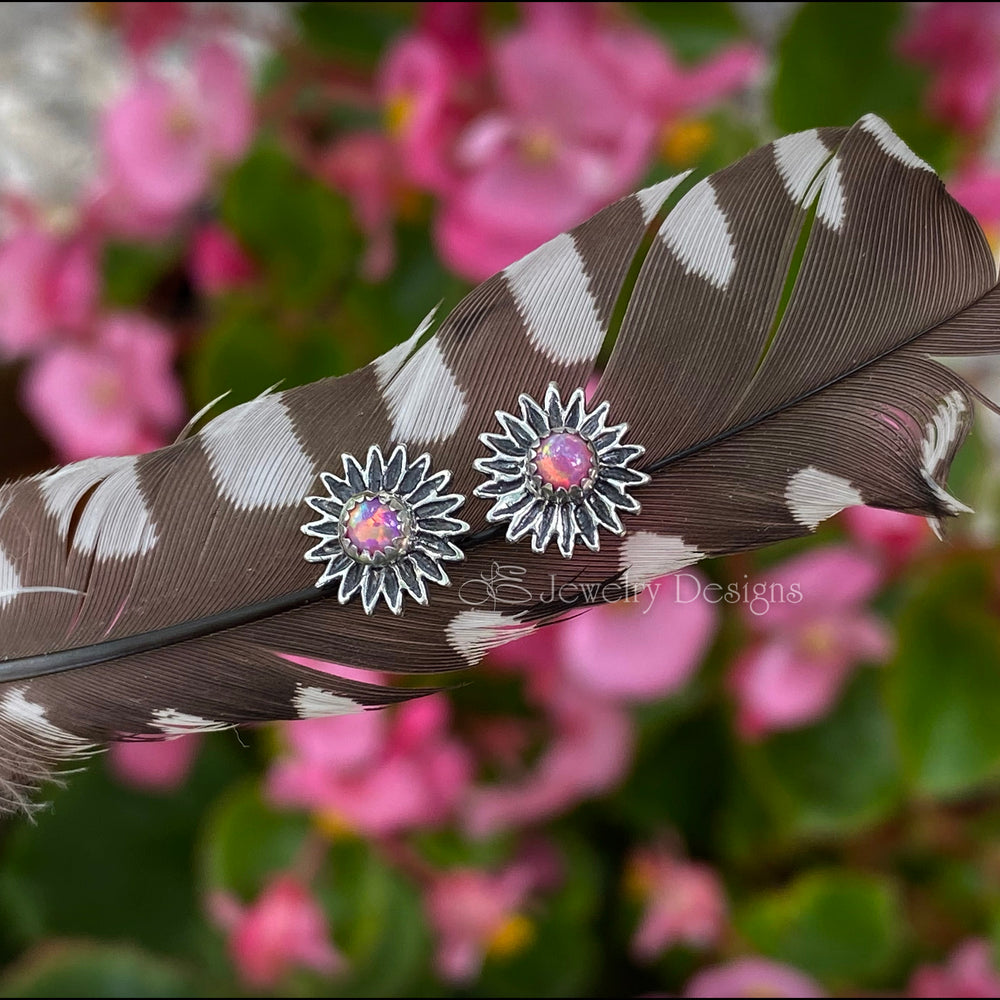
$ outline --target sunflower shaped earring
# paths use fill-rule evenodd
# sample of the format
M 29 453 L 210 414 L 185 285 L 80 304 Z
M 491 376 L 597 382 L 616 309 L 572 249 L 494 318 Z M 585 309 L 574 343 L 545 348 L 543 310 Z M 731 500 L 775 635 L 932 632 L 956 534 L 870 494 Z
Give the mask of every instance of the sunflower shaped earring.
M 602 403 L 588 413 L 583 388 L 575 389 L 564 406 L 555 383 L 548 386 L 542 406 L 526 393 L 519 396 L 520 417 L 500 410 L 495 413 L 504 433 L 483 433 L 479 439 L 494 453 L 473 463 L 475 468 L 490 478 L 474 490 L 474 495 L 494 501 L 486 519 L 494 523 L 507 521 L 506 538 L 514 542 L 530 534 L 532 550 L 541 554 L 555 537 L 562 556 L 571 557 L 577 537 L 591 550 L 598 551 L 600 526 L 620 536 L 625 532 L 618 513 L 639 513 L 640 506 L 628 489 L 649 482 L 649 475 L 628 467 L 645 452 L 643 446 L 622 444 L 627 424 L 608 424 L 609 403 Z

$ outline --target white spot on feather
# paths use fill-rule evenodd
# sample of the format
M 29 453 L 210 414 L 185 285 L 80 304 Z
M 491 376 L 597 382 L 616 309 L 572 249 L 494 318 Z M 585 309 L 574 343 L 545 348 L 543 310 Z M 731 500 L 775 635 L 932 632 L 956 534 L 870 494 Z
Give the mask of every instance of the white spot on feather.
M 36 481 L 42 494 L 46 512 L 57 520 L 57 530 L 61 538 L 65 538 L 75 509 L 81 497 L 96 484 L 133 461 L 131 457 L 96 457 L 72 464 L 45 474 Z
M 896 134 L 884 120 L 873 114 L 867 114 L 860 121 L 860 127 L 865 131 L 873 136 L 884 153 L 908 167 L 925 170 L 934 173 L 934 169 L 925 161 L 916 155 Z
M 921 444 L 922 475 L 936 497 L 952 514 L 973 513 L 972 509 L 949 494 L 937 481 L 950 450 L 962 427 L 962 417 L 967 407 L 963 395 L 957 390 L 952 390 L 944 398 L 937 408 L 931 420 L 925 424 L 925 432 Z
M 447 439 L 459 429 L 466 411 L 465 396 L 448 366 L 437 340 L 431 339 L 422 345 L 383 389 L 384 396 L 392 424 L 392 434 L 395 439 L 413 443 L 429 444 Z
M 845 214 L 845 199 L 841 182 L 840 165 L 839 158 L 834 158 L 829 163 L 824 173 L 823 185 L 817 207 L 817 217 L 832 230 L 839 231 L 842 226 Z
M 157 534 L 141 491 L 137 471 L 138 455 L 120 460 L 122 464 L 97 486 L 81 513 L 73 541 L 73 550 L 82 555 L 93 555 L 98 559 L 125 558 L 143 554 L 151 549 L 156 542 Z
M 535 626 L 529 623 L 520 623 L 497 611 L 470 609 L 457 614 L 447 626 L 446 636 L 449 643 L 472 667 L 491 649 L 530 634 Z
M 659 236 L 688 271 L 699 275 L 721 290 L 727 289 L 735 267 L 734 246 L 730 235 L 726 218 L 717 201 L 714 189 L 707 178 L 699 182 L 684 196 L 667 217 L 660 229 Z
M 823 166 L 830 158 L 833 153 L 822 143 L 817 130 L 812 129 L 779 138 L 772 143 L 777 168 L 789 197 L 795 204 L 803 204 L 806 200 L 806 195 Z
M 362 707 L 352 700 L 345 697 L 336 695 L 322 688 L 303 685 L 299 684 L 292 701 L 300 718 L 316 718 L 360 712 Z
M 48 718 L 43 706 L 26 699 L 24 686 L 8 690 L 0 702 L 0 720 L 22 729 L 40 743 L 39 755 L 49 759 L 66 759 L 87 754 L 93 751 L 93 744 L 53 724 Z
M 505 269 L 503 273 L 534 346 L 554 363 L 569 364 L 592 359 L 600 348 L 606 331 L 599 317 L 596 303 L 590 291 L 585 265 L 571 235 L 564 233 L 549 241 Z
M 864 503 L 860 494 L 850 481 L 842 477 L 822 471 L 814 466 L 808 466 L 795 473 L 789 478 L 785 492 L 785 497 L 788 508 L 795 520 L 813 530 L 818 524 L 849 506 L 860 505 Z
M 629 535 L 622 546 L 618 568 L 627 572 L 629 584 L 643 588 L 654 579 L 693 564 L 706 557 L 706 553 L 687 543 L 681 537 L 639 530 Z
M 14 565 L 4 551 L 0 547 L 0 607 L 4 607 L 14 600 L 20 591 L 21 585 L 20 577 Z
M 680 174 L 638 191 L 634 195 L 640 206 L 645 224 L 648 225 L 653 219 L 671 193 L 690 175 L 691 171 L 689 170 Z
M 298 503 L 313 485 L 316 473 L 315 464 L 301 443 L 281 394 L 260 397 L 235 407 L 212 420 L 198 435 L 208 458 L 211 473 L 222 496 L 240 510 L 270 509 Z
M 151 724 L 166 734 L 174 736 L 186 735 L 198 732 L 218 731 L 233 728 L 231 723 L 209 720 L 196 715 L 181 712 L 175 709 L 161 709 L 153 712 Z
M 397 373 L 417 347 L 421 339 L 433 322 L 439 307 L 435 306 L 420 323 L 412 335 L 406 340 L 390 349 L 372 362 L 379 388 L 384 391 L 386 385 Z

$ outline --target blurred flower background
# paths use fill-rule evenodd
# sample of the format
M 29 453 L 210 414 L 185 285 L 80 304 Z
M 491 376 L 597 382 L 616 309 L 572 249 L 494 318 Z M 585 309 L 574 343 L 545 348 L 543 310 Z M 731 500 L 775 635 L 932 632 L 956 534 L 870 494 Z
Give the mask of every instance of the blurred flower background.
M 952 491 L 979 511 L 939 544 L 920 519 L 857 507 L 812 537 L 656 581 L 652 597 L 601 608 L 499 650 L 462 687 L 382 712 L 117 747 L 53 795 L 37 818 L 0 821 L 0 996 L 409 995 L 1000 996 L 1000 562 L 1000 432 L 985 420 L 955 465 Z M 203 404 L 234 405 L 279 382 L 292 385 L 351 370 L 407 337 L 424 314 L 631 189 L 689 167 L 712 171 L 780 133 L 882 114 L 1000 241 L 1000 4 L 0 3 L 0 472 L 7 478 L 88 456 L 125 454 L 165 445 Z M 1000 369 L 979 363 L 970 374 L 995 393 Z

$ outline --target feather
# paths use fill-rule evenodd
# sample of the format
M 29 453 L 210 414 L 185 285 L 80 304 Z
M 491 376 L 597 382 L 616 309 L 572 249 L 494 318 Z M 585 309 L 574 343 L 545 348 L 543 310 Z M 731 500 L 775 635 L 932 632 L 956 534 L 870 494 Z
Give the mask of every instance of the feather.
M 351 375 L 265 395 L 226 412 L 167 448 L 142 456 L 92 459 L 5 486 L 0 502 L 0 805 L 22 807 L 50 770 L 117 738 L 159 738 L 262 720 L 325 715 L 388 704 L 424 690 L 369 684 L 310 670 L 286 659 L 293 654 L 403 674 L 449 671 L 472 666 L 489 650 L 575 608 L 707 558 L 806 534 L 845 506 L 863 503 L 944 519 L 968 509 L 946 491 L 949 465 L 972 424 L 974 391 L 933 357 L 1000 351 L 1000 300 L 992 255 L 976 222 L 948 196 L 937 176 L 878 119 L 868 115 L 852 127 L 816 129 L 779 139 L 703 180 L 683 174 L 621 200 L 475 288 L 432 333 L 430 316 L 407 341 Z M 514 497 L 531 439 L 571 448 L 582 427 L 599 461 L 553 506 L 538 493 Z M 398 532 L 407 517 L 406 559 L 385 565 L 377 532 Z M 364 523 L 349 563 L 334 544 L 359 516 Z M 591 403 L 583 397 L 600 355 L 609 357 Z M 328 562 L 324 578 L 343 585 L 317 588 L 317 562 Z

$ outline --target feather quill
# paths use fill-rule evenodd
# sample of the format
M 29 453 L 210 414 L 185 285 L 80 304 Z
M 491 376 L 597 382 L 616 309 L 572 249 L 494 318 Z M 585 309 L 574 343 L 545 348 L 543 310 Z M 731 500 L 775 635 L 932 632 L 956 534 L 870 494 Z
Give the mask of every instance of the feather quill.
M 228 411 L 170 447 L 138 457 L 92 459 L 3 487 L 0 498 L 0 808 L 24 807 L 50 770 L 117 738 L 158 738 L 252 721 L 333 714 L 382 705 L 420 693 L 318 674 L 284 658 L 296 654 L 403 674 L 471 667 L 489 650 L 574 607 L 597 601 L 601 583 L 626 577 L 633 587 L 703 559 L 807 533 L 846 505 L 865 503 L 942 519 L 968 509 L 946 491 L 949 465 L 971 426 L 974 392 L 935 357 L 1000 351 L 1000 300 L 992 254 L 976 222 L 948 196 L 936 175 L 877 117 L 867 116 L 852 127 L 816 129 L 779 139 L 705 179 L 677 176 L 620 201 L 476 287 L 431 334 L 429 317 L 408 340 L 358 372 L 258 398 Z M 552 381 L 568 392 L 589 382 L 621 305 L 625 312 L 596 393 L 646 453 L 636 465 L 652 478 L 634 490 L 642 512 L 626 518 L 624 537 L 603 536 L 599 552 L 578 548 L 571 559 L 510 545 L 486 517 L 490 501 L 475 497 L 481 434 L 496 430 L 496 410 L 512 411 L 522 392 L 540 400 Z M 373 444 L 387 453 L 398 444 L 431 454 L 434 468 L 452 470 L 451 491 L 465 495 L 465 561 L 448 565 L 452 583 L 396 618 L 382 609 L 371 616 L 318 590 L 301 532 L 320 472 L 340 470 L 342 453 L 364 456 Z M 520 594 L 548 594 L 565 584 L 565 603 L 488 601 L 482 583 L 497 562 L 518 565 Z

